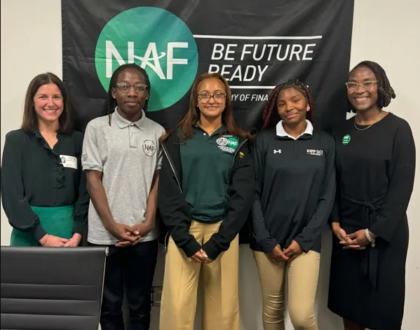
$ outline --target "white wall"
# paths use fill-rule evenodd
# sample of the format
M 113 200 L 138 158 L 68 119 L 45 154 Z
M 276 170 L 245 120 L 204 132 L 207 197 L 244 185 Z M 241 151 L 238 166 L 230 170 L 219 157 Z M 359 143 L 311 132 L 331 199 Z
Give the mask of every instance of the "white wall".
M 419 42 L 420 21 L 418 17 L 420 6 L 419 0 L 356 0 L 351 60 L 351 67 L 366 59 L 377 61 L 384 67 L 398 97 L 387 109 L 408 120 L 413 130 L 420 154 L 420 100 L 419 96 L 420 50 Z M 61 20 L 61 5 L 59 0 L 1 0 L 1 147 L 3 147 L 5 133 L 20 126 L 25 91 L 30 80 L 38 73 L 51 71 L 62 77 Z M 407 288 L 404 330 L 420 329 L 416 297 L 420 297 L 420 258 L 418 252 L 420 248 L 420 242 L 417 238 L 420 234 L 420 180 L 417 180 L 408 212 L 411 232 L 411 238 L 407 266 Z M 255 265 L 248 247 L 242 247 L 240 261 L 241 276 L 240 281 L 242 330 L 261 330 L 261 303 L 259 281 Z M 340 320 L 326 309 L 330 250 L 329 233 L 325 233 L 322 264 L 317 301 L 317 312 L 321 330 L 335 330 L 342 329 Z M 1 218 L 1 245 L 9 245 L 10 227 L 2 209 Z M 157 268 L 156 285 L 161 281 L 161 266 Z M 157 329 L 156 325 L 157 307 L 153 314 L 153 329 Z M 289 322 L 287 330 L 292 329 Z M 420 164 L 420 155 L 416 161 Z M 416 173 L 420 174 L 418 165 Z

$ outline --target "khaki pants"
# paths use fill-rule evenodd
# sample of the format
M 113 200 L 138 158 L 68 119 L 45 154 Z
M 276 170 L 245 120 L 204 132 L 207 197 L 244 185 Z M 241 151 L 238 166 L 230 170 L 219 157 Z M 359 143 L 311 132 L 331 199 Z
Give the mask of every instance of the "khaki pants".
M 182 250 L 177 247 L 172 238 L 169 240 L 166 258 L 160 317 L 160 330 L 193 330 L 197 301 L 197 291 L 200 273 L 203 286 L 203 305 L 202 330 L 239 330 L 238 270 L 239 256 L 239 241 L 238 236 L 231 242 L 229 250 L 223 253 L 210 264 L 202 264 L 193 262 Z M 201 245 L 210 239 L 212 235 L 218 231 L 220 223 L 212 224 L 205 224 L 193 221 L 190 228 L 190 232 Z
M 264 330 L 285 330 L 284 317 L 285 275 L 287 270 L 288 276 L 288 303 L 290 318 L 295 330 L 318 330 L 318 326 L 314 314 L 314 307 L 318 281 L 320 260 L 320 253 L 312 251 L 302 254 L 290 263 L 282 262 L 274 264 L 264 252 L 253 251 L 259 273 L 261 283 L 263 302 L 263 322 Z

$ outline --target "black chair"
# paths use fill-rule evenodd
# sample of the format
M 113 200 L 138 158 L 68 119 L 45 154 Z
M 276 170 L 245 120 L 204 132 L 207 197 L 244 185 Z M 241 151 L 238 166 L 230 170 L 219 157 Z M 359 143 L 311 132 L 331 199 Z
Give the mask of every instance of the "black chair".
M 1 330 L 17 329 L 36 330 L 98 330 L 100 314 L 107 249 L 94 247 L 65 248 L 25 247 L 5 247 L 1 248 Z

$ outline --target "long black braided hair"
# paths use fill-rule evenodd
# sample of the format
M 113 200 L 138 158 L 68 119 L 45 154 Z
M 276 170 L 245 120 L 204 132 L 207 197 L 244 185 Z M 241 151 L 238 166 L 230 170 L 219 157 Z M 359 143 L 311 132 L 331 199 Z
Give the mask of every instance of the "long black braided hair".
M 307 113 L 306 117 L 313 125 L 314 121 L 314 100 L 308 86 L 302 82 L 297 79 L 277 85 L 270 94 L 269 98 L 263 111 L 263 130 L 267 128 L 271 128 L 275 126 L 280 121 L 280 117 L 277 111 L 277 101 L 279 93 L 283 90 L 287 88 L 295 88 L 301 92 L 306 98 L 310 109 Z
M 391 103 L 391 99 L 397 98 L 393 88 L 391 86 L 388 78 L 385 71 L 378 63 L 371 61 L 366 61 L 361 62 L 354 67 L 349 73 L 348 78 L 352 72 L 361 67 L 366 67 L 370 69 L 374 74 L 378 82 L 377 81 L 378 90 L 378 94 L 377 105 L 379 109 L 386 107 Z M 355 111 L 349 101 L 350 111 L 354 113 Z
M 111 125 L 111 116 L 117 106 L 117 102 L 112 95 L 112 90 L 116 88 L 116 86 L 120 73 L 127 69 L 133 69 L 137 70 L 144 76 L 146 85 L 147 85 L 147 89 L 150 96 L 151 86 L 150 81 L 147 73 L 145 69 L 144 69 L 138 65 L 133 63 L 128 64 L 124 64 L 118 67 L 113 73 L 112 77 L 111 77 L 108 91 L 108 95 L 104 106 L 105 110 L 109 117 L 109 125 Z M 147 99 L 142 110 L 147 111 L 148 101 Z

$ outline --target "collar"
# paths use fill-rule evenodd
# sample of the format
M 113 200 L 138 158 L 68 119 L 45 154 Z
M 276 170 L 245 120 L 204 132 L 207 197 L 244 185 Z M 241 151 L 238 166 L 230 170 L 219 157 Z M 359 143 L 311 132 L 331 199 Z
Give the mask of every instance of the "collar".
M 287 133 L 284 129 L 283 124 L 283 120 L 281 120 L 276 126 L 276 135 L 280 137 L 288 137 L 294 140 L 296 140 L 300 138 L 302 136 L 307 134 L 308 135 L 313 135 L 313 126 L 310 121 L 306 120 L 306 127 L 305 131 L 296 138 L 293 137 Z
M 146 119 L 144 110 L 142 110 L 142 114 L 141 118 L 137 121 L 136 122 L 132 122 L 124 118 L 120 115 L 118 111 L 118 107 L 116 107 L 115 110 L 112 115 L 112 122 L 116 123 L 121 129 L 128 127 L 134 124 L 136 126 L 143 131 L 143 127 Z
M 42 135 L 39 130 L 40 129 L 32 129 L 27 132 L 29 132 L 33 133 L 37 138 L 44 139 Z M 61 138 L 59 137 L 66 135 L 70 135 L 72 132 L 72 130 L 70 130 L 65 132 L 61 131 L 57 131 L 57 138 Z
M 221 127 L 220 127 L 211 134 L 213 135 L 215 133 L 223 133 L 227 131 L 227 129 L 225 125 L 223 123 Z M 197 122 L 193 124 L 193 127 L 196 129 L 198 129 L 203 131 L 203 129 L 199 126 L 198 122 Z

